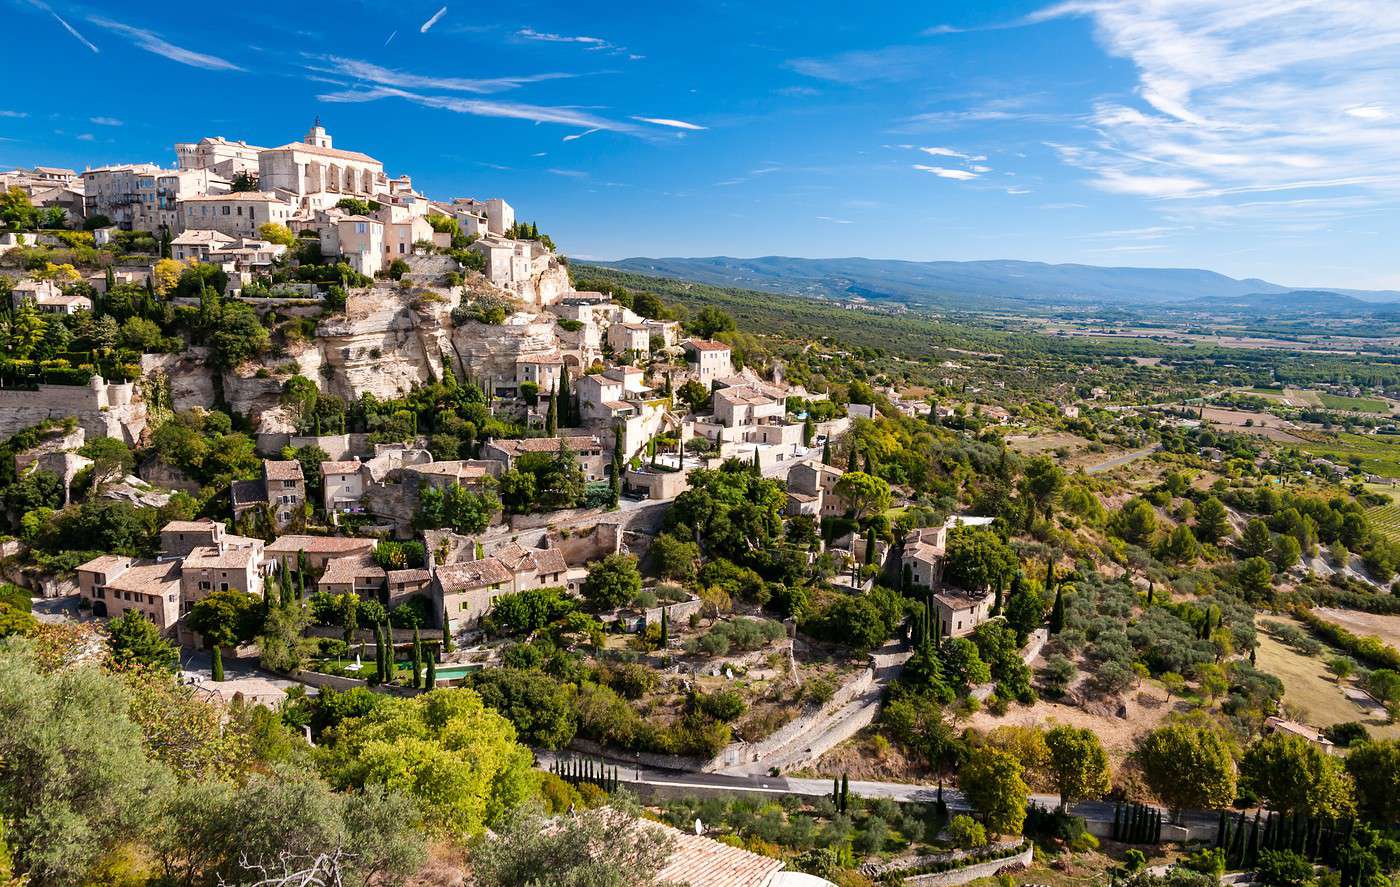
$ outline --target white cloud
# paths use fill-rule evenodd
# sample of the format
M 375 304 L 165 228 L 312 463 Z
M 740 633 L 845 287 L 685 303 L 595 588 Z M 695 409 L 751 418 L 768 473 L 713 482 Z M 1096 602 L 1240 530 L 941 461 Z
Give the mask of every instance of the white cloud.
M 88 142 L 95 141 L 95 136 L 90 133 L 84 133 L 75 137 L 79 141 L 83 141 Z
M 604 130 L 640 134 L 643 130 L 631 124 L 599 117 L 577 108 L 538 105 L 420 94 L 392 87 L 381 86 L 363 90 L 348 90 L 318 95 L 318 101 L 337 103 L 364 103 L 389 98 L 400 98 L 426 107 L 479 116 L 525 120 L 540 123 L 551 123 L 571 126 L 576 128 Z
M 785 66 L 790 70 L 812 78 L 851 85 L 881 82 L 900 82 L 927 76 L 929 63 L 937 52 L 933 48 L 921 46 L 893 46 L 874 50 L 854 50 L 823 58 L 801 58 L 788 61 Z
M 1023 195 L 1032 193 L 1030 189 L 1017 187 L 1006 188 L 1006 193 L 1009 195 Z
M 335 56 L 325 56 L 317 60 L 323 64 L 308 66 L 312 70 L 362 80 L 384 86 L 412 89 L 422 89 L 487 94 L 515 89 L 528 84 L 570 78 L 577 75 L 565 73 L 549 73 L 489 78 L 466 78 L 429 76 L 391 69 L 366 61 Z
M 185 65 L 211 70 L 243 71 L 241 67 L 225 59 L 212 55 L 184 48 L 168 42 L 153 32 L 128 25 L 98 16 L 93 16 L 88 20 L 100 27 L 129 37 L 138 48 Z
M 599 128 L 591 128 L 582 132 L 570 134 L 563 137 L 562 141 L 567 142 L 577 140 L 594 133 L 598 132 Z
M 971 180 L 978 177 L 977 173 L 967 170 L 940 167 L 914 163 L 913 168 L 917 170 L 927 172 L 942 178 L 961 181 Z
M 1128 60 L 1137 71 L 1136 100 L 1108 96 L 1095 105 L 1087 123 L 1094 136 L 1084 144 L 1051 144 L 1064 162 L 1090 172 L 1090 184 L 1109 193 L 1186 202 L 1203 214 L 1238 195 L 1323 190 L 1354 192 L 1371 200 L 1394 202 L 1400 195 L 1400 124 L 1387 109 L 1396 106 L 1395 74 L 1400 68 L 1400 9 L 1393 0 L 1280 0 L 1274 3 L 1242 3 L 1235 0 L 1069 0 L 1035 14 L 1032 21 L 1081 15 L 1093 21 L 1097 39 L 1110 55 Z
M 984 165 L 974 164 L 969 168 L 974 172 L 980 174 L 991 172 L 992 168 Z
M 538 31 L 532 28 L 526 27 L 515 32 L 517 37 L 527 41 L 578 45 L 590 51 L 602 52 L 610 55 L 624 56 L 629 60 L 642 60 L 645 56 L 629 52 L 626 47 L 616 45 L 601 37 L 585 35 L 570 35 Z
M 97 125 L 117 127 L 124 125 L 123 121 L 115 118 L 102 116 L 98 116 L 89 118 L 90 122 Z
M 580 179 L 584 179 L 588 178 L 588 173 L 578 170 L 555 168 L 549 168 L 547 172 L 553 175 L 567 178 Z
M 26 118 L 29 116 L 28 112 L 5 110 L 0 110 L 0 117 L 7 118 Z
M 1377 104 L 1370 104 L 1351 107 L 1344 109 L 1344 113 L 1356 118 L 1366 120 L 1383 120 L 1389 118 L 1391 115 L 1385 108 Z
M 633 120 L 649 123 L 654 125 L 674 128 L 692 131 L 698 131 L 705 130 L 706 127 L 680 120 L 669 118 L 656 118 L 637 116 L 632 116 Z
M 538 32 L 531 28 L 523 28 L 516 32 L 516 36 L 529 40 L 542 42 L 573 43 L 600 47 L 608 45 L 608 41 L 601 38 L 590 36 L 571 36 L 554 33 Z
M 817 216 L 816 220 L 836 224 L 845 225 L 854 224 L 851 220 L 842 219 L 825 216 Z
M 420 26 L 420 33 L 426 33 L 441 20 L 448 10 L 447 6 L 442 6 L 428 19 Z

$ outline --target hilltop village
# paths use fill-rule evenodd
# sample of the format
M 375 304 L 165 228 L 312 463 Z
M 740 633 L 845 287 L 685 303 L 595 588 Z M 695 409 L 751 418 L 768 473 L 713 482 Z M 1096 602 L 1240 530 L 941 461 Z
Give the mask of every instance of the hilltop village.
M 374 157 L 338 145 L 318 119 L 300 140 L 269 148 L 214 136 L 175 145 L 174 164 L 0 170 L 0 576 L 0 711 L 23 728 L 0 740 L 0 880 L 39 884 L 676 884 L 766 887 L 896 884 L 1217 884 L 1228 870 L 1267 884 L 1382 885 L 1397 866 L 1400 682 L 1400 546 L 1388 491 L 1399 473 L 1376 441 L 1400 406 L 1400 379 L 1383 367 L 1282 361 L 1274 352 L 1153 350 L 930 319 L 849 299 L 824 303 L 640 277 L 572 262 L 504 198 L 430 197 Z

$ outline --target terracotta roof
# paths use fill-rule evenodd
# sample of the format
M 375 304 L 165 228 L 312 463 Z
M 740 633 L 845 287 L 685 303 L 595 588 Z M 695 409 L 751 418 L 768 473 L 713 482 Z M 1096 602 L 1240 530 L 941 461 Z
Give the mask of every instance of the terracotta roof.
M 558 451 L 561 438 L 567 448 L 575 452 L 581 449 L 591 449 L 601 447 L 601 439 L 595 435 L 562 435 L 558 437 L 550 437 L 498 440 L 492 441 L 492 445 L 508 453 L 553 453 Z
M 953 610 L 968 609 L 983 603 L 991 596 L 990 592 L 978 594 L 961 589 L 950 587 L 946 587 L 941 591 L 933 595 L 936 600 Z
M 238 505 L 254 503 L 264 503 L 268 501 L 267 496 L 266 481 L 260 480 L 236 480 L 232 482 L 230 489 L 231 500 L 234 505 Z
M 269 554 L 285 554 L 306 551 L 310 553 L 347 553 L 372 550 L 376 541 L 365 538 L 316 536 L 289 534 L 280 537 L 266 547 L 265 551 Z
M 547 354 L 525 355 L 517 357 L 516 364 L 562 364 L 563 358 L 561 354 L 556 352 Z
M 357 577 L 384 578 L 386 574 L 382 567 L 375 563 L 370 553 L 366 552 L 331 559 L 327 562 L 325 570 L 319 581 L 323 583 L 352 583 Z
M 485 476 L 487 472 L 487 467 L 476 460 L 445 460 L 404 467 L 408 471 L 430 475 L 457 478 L 477 478 Z
M 207 518 L 193 521 L 174 520 L 169 522 L 161 528 L 161 532 L 207 532 L 219 525 L 211 519 Z
M 183 566 L 187 569 L 245 569 L 250 561 L 255 560 L 259 557 L 252 548 L 242 547 L 221 549 L 213 546 L 201 546 L 193 549 L 184 559 Z
M 405 569 L 387 571 L 387 579 L 390 584 L 412 584 L 426 582 L 431 579 L 431 575 L 426 569 Z
M 266 478 L 270 480 L 299 480 L 304 481 L 304 473 L 300 462 L 295 460 L 264 460 L 263 465 Z
M 277 151 L 292 150 L 329 157 L 336 157 L 374 164 L 382 166 L 381 162 L 363 153 L 348 151 L 332 148 L 326 148 L 301 142 L 293 142 L 267 150 Z
M 108 554 L 99 556 L 83 564 L 79 565 L 76 569 L 80 571 L 88 571 L 102 573 L 108 572 L 115 568 L 125 566 L 130 562 L 129 558 L 121 556 Z
M 659 823 L 640 821 L 638 826 L 663 830 L 674 839 L 675 847 L 666 865 L 655 877 L 656 883 L 685 883 L 710 887 L 765 887 L 784 866 L 783 861 L 764 856 L 705 837 L 687 833 Z
M 108 588 L 126 591 L 135 591 L 154 594 L 164 593 L 167 589 L 152 587 L 179 583 L 181 565 L 177 560 L 141 563 L 134 563 L 114 579 L 107 584 Z
M 512 572 L 500 561 L 494 558 L 485 558 L 479 560 L 463 562 L 439 567 L 436 571 L 436 578 L 444 593 L 448 593 L 493 585 L 511 581 Z
M 172 245 L 213 245 L 217 243 L 226 243 L 230 244 L 236 242 L 235 238 L 218 231 L 207 229 L 188 229 L 171 241 Z
M 356 460 L 351 460 L 347 461 L 335 461 L 321 462 L 320 469 L 323 476 L 330 474 L 345 474 L 358 473 L 361 463 Z
M 709 340 L 688 339 L 682 345 L 693 348 L 700 351 L 731 351 L 730 346 L 726 344 Z

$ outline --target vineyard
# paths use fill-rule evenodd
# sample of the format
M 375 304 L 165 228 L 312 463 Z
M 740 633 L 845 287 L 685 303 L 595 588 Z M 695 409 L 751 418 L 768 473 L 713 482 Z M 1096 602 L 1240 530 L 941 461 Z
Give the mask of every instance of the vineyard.
M 1379 532 L 1392 541 L 1400 542 L 1400 505 L 1392 505 L 1369 508 L 1366 513 L 1370 524 Z

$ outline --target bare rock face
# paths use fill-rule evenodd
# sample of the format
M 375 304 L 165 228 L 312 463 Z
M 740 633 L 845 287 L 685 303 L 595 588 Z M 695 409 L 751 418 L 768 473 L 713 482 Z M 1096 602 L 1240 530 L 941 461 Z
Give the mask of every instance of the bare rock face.
M 193 347 L 180 354 L 145 354 L 142 358 L 142 371 L 146 379 L 162 375 L 168 386 L 171 403 L 166 405 L 178 412 L 198 408 L 209 409 L 215 401 L 214 371 L 207 364 L 208 348 Z
M 523 356 L 546 354 L 556 351 L 558 343 L 554 330 L 556 318 L 547 314 L 536 315 L 528 312 L 521 312 L 507 318 L 504 323 L 498 325 L 467 321 L 457 326 L 452 332 L 451 341 L 466 373 L 478 380 L 515 378 L 517 360 Z
M 317 328 L 317 340 L 325 363 L 331 370 L 321 372 L 322 389 L 353 400 L 366 392 L 382 398 L 392 398 L 406 393 L 415 385 L 431 381 L 428 359 L 418 334 L 419 321 L 410 304 L 408 291 L 394 288 L 378 287 L 352 293 L 346 315 L 324 321 Z

